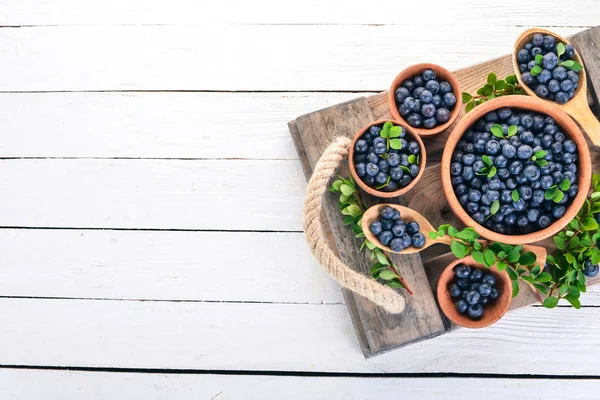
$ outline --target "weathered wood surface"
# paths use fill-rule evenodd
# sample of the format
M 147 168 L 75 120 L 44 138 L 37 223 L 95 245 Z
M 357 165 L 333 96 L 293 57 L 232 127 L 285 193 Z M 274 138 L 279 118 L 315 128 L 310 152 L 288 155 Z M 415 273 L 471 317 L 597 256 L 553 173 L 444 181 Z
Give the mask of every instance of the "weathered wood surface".
M 597 114 L 600 113 L 600 104 L 598 103 L 600 98 L 600 29 L 595 28 L 587 30 L 573 36 L 571 40 L 584 62 L 586 71 L 588 75 L 588 91 L 595 103 L 595 107 L 593 109 Z
M 394 255 L 393 259 L 410 287 L 415 292 L 415 296 L 405 296 L 407 307 L 401 315 L 391 315 L 381 309 L 368 300 L 353 294 L 365 338 L 372 353 L 378 353 L 390 350 L 400 343 L 405 344 L 443 333 L 444 328 L 438 308 L 430 288 L 420 257 L 416 255 L 406 256 Z M 299 154 L 305 153 L 309 164 L 304 166 L 306 175 L 312 169 L 330 142 L 336 137 L 341 135 L 352 137 L 359 128 L 374 120 L 367 101 L 364 97 L 346 103 L 298 118 L 292 130 L 297 129 L 299 137 L 294 138 Z M 341 259 L 347 264 L 368 275 L 372 264 L 367 255 L 359 252 L 360 240 L 348 234 L 348 228 L 340 217 L 337 195 L 327 194 L 323 206 Z M 378 199 L 365 194 L 361 197 L 366 206 L 376 204 Z M 345 162 L 338 172 L 343 176 L 348 176 L 349 170 Z
M 298 153 L 302 163 L 306 163 L 302 152 L 307 151 L 309 163 L 314 164 L 332 136 L 334 116 L 340 115 L 344 127 L 340 132 L 350 137 L 359 129 L 369 122 L 380 119 L 391 118 L 388 107 L 387 91 L 367 97 L 368 104 L 362 115 L 357 115 L 354 125 L 347 119 L 353 115 L 341 111 L 349 102 L 305 115 L 289 123 L 291 132 L 297 131 L 304 148 L 295 140 Z M 401 204 L 417 210 L 435 226 L 446 223 L 459 227 L 465 227 L 452 212 L 443 196 L 439 160 L 448 136 L 452 130 L 452 125 L 448 130 L 431 138 L 423 138 L 428 152 L 428 165 L 422 178 L 411 191 L 397 200 Z M 392 317 L 385 321 L 385 314 L 381 315 L 375 306 L 366 307 L 358 300 L 352 301 L 352 294 L 344 289 L 344 293 L 362 349 L 366 356 L 376 355 L 388 350 L 408 344 L 403 334 L 406 326 L 398 327 L 399 320 L 390 325 Z M 462 91 L 473 92 L 484 83 L 488 74 L 493 71 L 501 78 L 514 73 L 509 54 L 501 57 L 469 67 L 454 72 Z M 430 292 L 435 293 L 437 281 L 442 270 L 455 258 L 446 250 L 435 246 L 420 255 L 427 271 Z M 596 62 L 595 57 L 599 57 L 594 41 L 596 36 L 600 36 L 600 26 L 577 34 L 571 37 L 587 65 L 586 56 Z M 511 310 L 534 304 L 538 301 L 529 286 L 521 281 L 520 292 L 511 305 Z M 591 145 L 588 139 L 595 171 L 600 171 L 600 150 Z M 588 69 L 589 80 L 597 82 L 596 87 L 600 87 L 600 68 Z M 338 242 L 344 240 L 337 235 L 351 236 L 349 230 L 341 224 L 342 230 L 334 231 L 334 236 Z M 382 341 L 373 342 L 371 322 L 379 322 L 381 329 L 375 336 Z M 441 314 L 447 331 L 455 327 L 436 309 L 433 313 L 434 317 Z M 327 132 L 327 136 L 304 135 L 305 130 L 315 132 L 320 130 Z M 588 95 L 588 102 L 594 105 L 593 110 L 598 113 L 600 109 L 592 97 Z M 585 38 L 593 42 L 584 49 L 579 47 Z M 547 240 L 538 244 L 552 249 L 552 242 Z M 333 216 L 341 223 L 336 202 Z M 457 122 L 466 113 L 463 108 Z M 348 126 L 355 126 L 354 131 L 348 132 Z M 405 279 L 412 280 L 411 275 L 404 274 Z M 600 279 L 595 279 L 588 284 L 596 284 Z M 362 105 L 365 99 L 355 100 Z M 369 199 L 371 205 L 377 199 Z M 425 335 L 420 340 L 430 337 Z M 394 326 L 398 333 L 394 334 Z M 352 264 L 351 258 L 347 263 Z

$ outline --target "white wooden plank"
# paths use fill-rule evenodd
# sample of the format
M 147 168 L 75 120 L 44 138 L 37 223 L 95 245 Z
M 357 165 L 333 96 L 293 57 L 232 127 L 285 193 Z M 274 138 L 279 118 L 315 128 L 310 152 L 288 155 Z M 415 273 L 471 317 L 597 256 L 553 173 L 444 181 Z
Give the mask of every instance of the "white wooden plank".
M 20 400 L 59 399 L 63 400 L 76 399 L 113 399 L 116 392 L 129 400 L 176 400 L 193 398 L 226 400 L 231 399 L 270 399 L 274 398 L 324 400 L 347 399 L 368 399 L 391 400 L 417 398 L 424 400 L 469 399 L 481 397 L 481 393 L 485 389 L 485 399 L 491 400 L 512 398 L 521 399 L 525 393 L 528 399 L 565 400 L 565 392 L 582 400 L 596 400 L 600 384 L 599 380 L 535 379 L 489 379 L 471 378 L 459 379 L 437 378 L 385 378 L 349 377 L 250 376 L 121 373 L 28 370 L 2 369 L 0 373 L 0 395 L 4 398 L 16 398 Z
M 564 7 L 564 3 L 558 0 L 549 0 L 544 3 L 544 12 L 540 13 L 537 8 L 518 0 L 507 0 L 497 3 L 468 0 L 456 0 L 452 2 L 432 1 L 430 6 L 437 11 L 429 13 L 425 19 L 406 17 L 423 15 L 424 9 L 421 3 L 391 2 L 384 0 L 375 0 L 366 5 L 349 7 L 347 2 L 340 0 L 321 1 L 309 0 L 285 5 L 274 0 L 263 0 L 251 3 L 238 0 L 230 0 L 215 2 L 200 2 L 192 0 L 176 0 L 166 3 L 159 0 L 127 0 L 88 1 L 64 0 L 50 2 L 43 0 L 16 1 L 1 0 L 0 9 L 11 11 L 0 13 L 0 25 L 46 25 L 133 24 L 311 24 L 347 24 L 450 25 L 460 26 L 465 24 L 482 26 L 525 25 L 537 24 L 542 25 L 575 26 L 593 25 L 598 23 L 597 16 L 593 11 L 598 4 L 593 0 L 574 0 L 569 2 L 569 7 Z
M 306 184 L 299 162 L 292 160 L 287 161 L 203 160 L 199 161 L 165 160 L 1 160 L 0 165 L 0 222 L 2 226 L 179 229 L 262 230 L 301 231 L 301 212 Z
M 511 52 L 516 37 L 527 27 L 460 24 L 435 29 L 426 25 L 396 26 L 296 25 L 222 26 L 178 26 L 38 27 L 0 30 L 0 52 L 2 59 L 0 70 L 0 91 L 151 90 L 386 90 L 396 74 L 406 66 L 419 62 L 435 62 L 451 70 Z M 558 34 L 568 35 L 582 28 L 555 28 Z M 443 42 L 426 39 L 443 36 Z
M 131 157 L 154 158 L 237 158 L 260 159 L 298 159 L 286 123 L 300 115 L 367 94 L 363 93 L 188 93 L 182 92 L 158 93 L 42 93 L 0 94 L 0 131 L 11 137 L 0 147 L 0 157 Z
M 322 303 L 344 303 L 339 285 L 324 272 L 313 257 L 301 233 L 190 232 L 119 231 L 35 230 L 18 230 L 0 230 L 2 276 L 0 280 L 0 296 L 133 299 L 211 301 Z
M 598 336 L 600 325 L 600 311 L 597 307 L 578 310 L 567 308 L 552 309 L 532 308 L 511 313 L 491 327 L 481 330 L 462 330 L 450 335 L 446 335 L 365 361 L 361 354 L 345 305 L 331 305 L 197 303 L 67 300 L 0 299 L 0 345 L 1 363 L 5 365 L 50 365 L 69 366 L 222 370 L 261 370 L 367 372 L 430 372 L 519 374 L 600 375 Z M 565 353 L 572 362 L 565 362 Z

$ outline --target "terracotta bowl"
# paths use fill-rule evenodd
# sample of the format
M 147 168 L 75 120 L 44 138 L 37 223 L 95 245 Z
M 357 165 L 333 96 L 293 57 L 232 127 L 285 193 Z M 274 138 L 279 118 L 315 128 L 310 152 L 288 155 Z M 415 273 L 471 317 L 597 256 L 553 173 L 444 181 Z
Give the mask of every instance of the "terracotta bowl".
M 450 118 L 446 123 L 437 126 L 431 129 L 411 127 L 412 131 L 418 135 L 423 136 L 430 136 L 438 134 L 449 128 L 459 115 L 462 107 L 462 93 L 458 82 L 452 74 L 447 70 L 439 65 L 427 63 L 423 63 L 408 67 L 397 75 L 392 84 L 388 93 L 388 106 L 393 119 L 401 122 L 405 126 L 410 126 L 403 117 L 399 114 L 395 99 L 395 90 L 401 85 L 404 80 L 411 78 L 421 73 L 426 69 L 431 69 L 436 73 L 438 80 L 449 82 L 452 86 L 453 92 L 458 100 L 450 114 Z
M 489 326 L 498 321 L 508 311 L 512 298 L 512 283 L 509 276 L 505 271 L 501 272 L 497 270 L 495 266 L 487 269 L 484 265 L 476 263 L 471 256 L 456 260 L 450 264 L 442 273 L 439 279 L 437 287 L 437 297 L 440 306 L 445 315 L 455 324 L 469 328 L 481 328 Z M 497 282 L 496 286 L 500 294 L 493 304 L 491 303 L 484 307 L 484 313 L 481 319 L 477 320 L 472 320 L 465 314 L 461 314 L 456 310 L 455 301 L 451 297 L 449 291 L 449 287 L 454 279 L 454 268 L 460 264 L 466 264 L 472 268 L 476 268 L 488 273 L 492 274 L 497 278 Z
M 371 195 L 382 198 L 390 198 L 399 196 L 404 194 L 411 190 L 421 178 L 424 172 L 426 164 L 426 150 L 424 144 L 419 136 L 413 133 L 412 129 L 407 124 L 392 120 L 379 120 L 365 126 L 358 132 L 356 134 L 350 146 L 349 155 L 350 172 L 353 178 L 359 186 L 363 190 Z M 371 187 L 364 183 L 356 173 L 354 166 L 354 149 L 356 141 L 372 126 L 384 124 L 384 123 L 389 121 L 396 125 L 401 126 L 406 130 L 406 134 L 418 142 L 421 150 L 419 166 L 420 170 L 417 176 L 413 179 L 409 185 L 392 192 L 384 192 Z
M 464 116 L 451 133 L 448 139 L 443 153 L 441 170 L 443 188 L 450 207 L 459 219 L 467 226 L 473 227 L 478 234 L 490 240 L 512 245 L 533 243 L 551 237 L 565 227 L 576 215 L 585 202 L 591 182 L 592 168 L 590 152 L 584 135 L 572 119 L 558 107 L 546 101 L 522 95 L 516 95 L 497 98 L 476 107 Z M 578 186 L 582 188 L 569 206 L 565 215 L 547 228 L 532 233 L 521 235 L 510 235 L 497 233 L 484 227 L 471 218 L 459 203 L 451 183 L 450 167 L 452 155 L 457 144 L 468 128 L 489 111 L 495 110 L 502 107 L 509 107 L 529 110 L 546 114 L 554 118 L 566 136 L 575 142 L 578 147 L 579 162 L 578 171 Z

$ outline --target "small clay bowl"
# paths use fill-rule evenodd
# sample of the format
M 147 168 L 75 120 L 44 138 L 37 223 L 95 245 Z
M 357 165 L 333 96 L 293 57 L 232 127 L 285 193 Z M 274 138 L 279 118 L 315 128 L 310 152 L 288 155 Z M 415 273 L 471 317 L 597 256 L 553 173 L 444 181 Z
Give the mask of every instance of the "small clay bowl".
M 600 123 L 589 107 L 587 99 L 587 84 L 586 71 L 585 68 L 578 72 L 579 78 L 579 82 L 573 98 L 566 103 L 561 105 L 552 101 L 541 99 L 559 107 L 574 118 L 582 127 L 588 135 L 592 143 L 597 146 L 600 146 Z M 516 41 L 513 51 L 512 59 L 513 67 L 519 83 L 528 95 L 539 98 L 532 89 L 523 82 L 517 59 L 517 53 L 523 48 L 526 43 L 531 41 L 533 36 L 538 33 L 544 35 L 548 35 L 552 36 L 559 42 L 565 44 L 570 44 L 566 39 L 555 33 L 541 28 L 533 28 L 522 33 Z M 574 59 L 583 66 L 583 61 L 576 50 Z
M 446 316 L 455 324 L 469 328 L 483 328 L 491 325 L 499 320 L 508 311 L 512 298 L 512 283 L 507 271 L 499 272 L 495 266 L 491 268 L 487 268 L 483 265 L 475 262 L 471 256 L 467 256 L 452 263 L 443 271 L 439 279 L 437 287 L 437 296 L 439 305 Z M 472 320 L 465 314 L 460 314 L 457 310 L 455 304 L 455 300 L 450 296 L 449 287 L 455 278 L 454 269 L 458 264 L 465 264 L 473 268 L 481 269 L 485 273 L 491 273 L 497 278 L 497 282 L 496 286 L 500 294 L 498 298 L 493 302 L 484 307 L 484 313 L 481 319 L 477 320 Z
M 431 129 L 410 127 L 413 132 L 420 136 L 432 136 L 440 133 L 449 128 L 459 115 L 462 107 L 462 93 L 458 82 L 452 74 L 447 70 L 439 65 L 428 63 L 423 63 L 410 66 L 397 75 L 392 84 L 388 93 L 388 106 L 393 119 L 401 122 L 405 126 L 410 126 L 406 121 L 399 113 L 395 98 L 395 91 L 406 79 L 410 79 L 428 69 L 432 69 L 436 74 L 439 81 L 446 81 L 450 83 L 457 101 L 450 115 L 450 119 L 445 123 L 437 126 Z
M 378 120 L 367 125 L 357 132 L 350 146 L 349 153 L 349 164 L 351 175 L 361 189 L 371 195 L 382 198 L 393 198 L 404 194 L 411 190 L 421 178 L 424 172 L 426 164 L 426 149 L 420 137 L 412 132 L 412 128 L 408 127 L 407 124 L 392 120 Z M 393 192 L 387 192 L 375 189 L 369 186 L 361 180 L 356 173 L 354 165 L 354 149 L 356 141 L 372 126 L 377 125 L 381 125 L 389 121 L 405 129 L 407 135 L 416 140 L 420 147 L 420 152 L 419 173 L 408 185 Z
M 574 218 L 585 202 L 591 182 L 592 168 L 590 152 L 584 135 L 572 119 L 558 107 L 550 102 L 527 96 L 517 95 L 496 98 L 476 107 L 462 118 L 453 130 L 448 139 L 443 153 L 441 169 L 443 188 L 450 207 L 459 219 L 467 226 L 473 227 L 478 234 L 489 240 L 513 245 L 534 243 L 553 236 L 561 230 Z M 542 113 L 552 117 L 561 128 L 566 137 L 574 141 L 578 148 L 579 161 L 578 172 L 578 184 L 581 189 L 568 208 L 564 216 L 556 221 L 547 228 L 532 233 L 521 235 L 510 235 L 498 233 L 484 227 L 471 218 L 460 204 L 451 183 L 450 166 L 453 152 L 464 133 L 480 118 L 489 112 L 504 107 L 517 108 Z

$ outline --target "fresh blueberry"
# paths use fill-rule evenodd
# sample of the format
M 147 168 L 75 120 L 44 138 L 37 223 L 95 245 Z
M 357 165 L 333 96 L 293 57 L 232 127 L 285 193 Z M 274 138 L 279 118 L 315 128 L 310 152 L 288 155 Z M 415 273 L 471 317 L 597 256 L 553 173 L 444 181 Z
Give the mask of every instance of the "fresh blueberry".
M 404 248 L 411 246 L 412 242 L 411 237 L 412 236 L 407 233 L 406 233 L 401 237 L 403 244 Z
M 418 233 L 420 229 L 420 225 L 416 222 L 414 221 L 407 224 L 407 232 L 410 234 L 414 234 Z
M 368 163 L 366 166 L 366 173 L 368 176 L 375 177 L 379 172 L 379 168 L 377 164 L 373 163 Z
M 590 277 L 594 277 L 598 274 L 599 270 L 599 266 L 598 265 L 594 265 L 591 260 L 586 260 L 584 264 L 583 273 L 586 276 L 592 278 Z
M 436 112 L 436 107 L 431 103 L 425 103 L 427 104 L 423 104 L 421 108 L 421 113 L 424 117 L 429 118 L 435 116 Z
M 378 239 L 381 244 L 385 246 L 387 246 L 393 238 L 393 235 L 391 231 L 384 230 L 378 235 Z
M 479 319 L 483 316 L 484 312 L 484 310 L 483 305 L 482 305 L 478 303 L 476 304 L 472 304 L 468 306 L 467 313 L 468 317 L 474 320 L 478 320 Z
M 421 233 L 417 233 L 412 236 L 412 245 L 417 248 L 420 248 L 424 246 L 426 240 L 425 236 Z
M 419 114 L 415 113 L 410 113 L 412 114 L 409 114 L 406 120 L 407 120 L 407 123 L 413 127 L 419 128 L 422 124 L 422 118 Z
M 419 166 L 415 164 L 411 164 L 409 167 L 409 170 L 410 176 L 414 178 L 417 177 L 420 171 L 420 170 Z
M 579 76 L 577 72 L 570 70 L 568 71 L 567 72 L 567 78 L 573 82 L 574 83 L 578 83 L 579 79 Z
M 561 90 L 561 86 L 559 81 L 555 79 L 551 79 L 548 83 L 547 85 L 548 89 L 551 93 L 556 93 L 560 91 Z
M 401 103 L 408 97 L 410 96 L 410 93 L 408 89 L 404 87 L 399 87 L 395 92 L 395 96 L 396 102 Z
M 443 101 L 446 107 L 450 108 L 454 106 L 455 105 L 457 101 L 456 97 L 453 93 L 449 92 L 450 93 L 445 93 L 443 97 Z
M 479 284 L 478 290 L 481 296 L 487 297 L 491 294 L 492 290 L 492 286 L 488 283 L 484 283 L 486 282 Z
M 444 107 L 437 109 L 436 114 L 436 118 L 438 122 L 443 123 L 447 122 L 450 118 L 450 111 L 446 108 L 442 108 Z
M 406 226 L 404 222 L 400 220 L 395 224 L 393 225 L 391 230 L 392 234 L 396 237 L 402 237 L 404 234 L 406 230 Z
M 388 206 L 383 206 L 379 212 L 380 217 L 386 220 L 392 220 L 392 219 L 394 215 L 394 210 L 392 207 Z
M 377 236 L 378 235 L 382 232 L 382 226 L 381 222 L 377 221 L 373 221 L 369 226 L 369 230 L 372 231 L 370 232 Z
M 463 299 L 459 299 L 456 303 L 456 307 L 457 311 L 461 314 L 463 314 L 468 311 L 467 310 L 469 307 L 468 303 Z
M 547 98 L 549 94 L 549 90 L 547 86 L 545 84 L 541 83 L 535 87 L 535 93 L 538 97 L 543 98 Z M 542 74 L 538 75 L 539 76 Z
M 385 231 L 390 231 L 392 228 L 394 224 L 394 223 L 391 219 L 387 220 L 385 219 L 381 219 L 380 221 L 382 225 L 382 230 Z
M 421 87 L 423 87 L 425 83 L 425 81 L 421 75 L 418 75 L 414 77 L 413 80 L 414 85 L 418 88 Z
M 515 157 L 517 151 L 515 147 L 511 144 L 506 144 L 502 146 L 502 153 L 506 158 L 510 159 Z
M 480 281 L 483 275 L 483 272 L 479 269 L 475 268 L 473 269 L 472 269 L 470 274 L 469 277 L 470 281 L 474 282 L 476 281 Z
M 435 80 L 428 80 L 425 85 L 425 89 L 428 90 L 433 94 L 435 94 L 439 92 L 440 88 L 440 83 Z
M 366 164 L 361 162 L 355 165 L 355 171 L 358 176 L 362 178 L 363 177 L 366 175 Z
M 396 181 L 400 180 L 403 176 L 404 174 L 404 170 L 400 167 L 395 167 L 390 169 L 389 173 L 392 180 L 396 180 Z
M 419 98 L 423 103 L 428 103 L 432 102 L 433 94 L 431 91 L 427 90 L 424 90 L 420 93 Z
M 390 241 L 389 246 L 394 252 L 399 252 L 403 250 L 404 250 L 405 247 L 404 247 L 402 239 L 398 238 L 395 238 Z
M 570 99 L 570 98 L 569 94 L 563 91 L 558 91 L 560 92 L 556 93 L 555 101 L 559 104 L 563 104 L 567 103 Z
M 457 277 L 461 279 L 465 279 L 470 277 L 471 272 L 471 268 L 467 265 L 463 264 L 459 264 L 454 268 L 454 272 Z
M 538 220 L 538 225 L 542 228 L 546 228 L 550 226 L 552 222 L 550 216 L 544 214 L 540 216 L 540 217 Z
M 429 81 L 434 80 L 436 79 L 436 75 L 434 71 L 431 69 L 427 69 L 423 71 L 422 76 L 425 81 Z
M 532 39 L 531 42 L 533 46 L 538 47 L 542 46 L 544 42 L 544 38 L 541 34 L 537 33 L 539 34 L 535 34 Z
M 525 63 L 529 61 L 529 51 L 526 49 L 521 49 L 517 54 L 517 59 L 519 63 Z
M 533 155 L 533 151 L 531 147 L 528 145 L 524 144 L 520 146 L 519 146 L 517 150 L 517 154 L 519 158 L 524 160 L 528 159 Z
M 380 155 L 386 153 L 387 151 L 386 145 L 383 143 L 377 143 L 374 147 L 374 153 L 378 155 Z
M 456 298 L 460 297 L 462 295 L 462 291 L 458 285 L 456 284 L 452 284 L 449 288 L 449 292 L 451 296 L 451 297 Z
M 528 86 L 532 84 L 536 81 L 535 77 L 529 72 L 524 72 L 523 74 L 522 72 L 521 78 L 525 84 L 529 85 Z
M 375 177 L 375 182 L 379 185 L 381 185 L 386 184 L 386 183 L 388 179 L 388 175 L 384 172 L 379 172 Z
M 404 81 L 403 81 L 401 85 L 401 86 L 406 88 L 410 91 L 413 91 L 416 86 L 414 84 L 412 80 L 413 79 L 408 79 Z
M 557 55 L 551 52 L 547 52 L 542 58 L 542 65 L 544 69 L 550 70 L 554 69 L 558 64 L 558 59 Z
M 473 290 L 469 290 L 466 294 L 465 299 L 467 302 L 468 303 L 472 305 L 478 303 L 481 296 L 478 291 Z
M 441 81 L 443 82 L 440 82 L 440 88 L 439 92 L 442 94 L 443 94 L 454 91 L 453 90 L 453 89 L 449 82 L 445 81 Z
M 458 176 L 462 174 L 463 170 L 463 166 L 462 164 L 458 162 L 455 162 L 451 164 L 450 169 L 451 175 L 456 176 Z
M 412 141 L 407 145 L 407 149 L 411 154 L 416 155 L 420 153 L 420 145 L 416 141 Z
M 514 175 L 519 175 L 523 170 L 523 165 L 521 161 L 516 160 L 512 162 L 511 162 L 508 167 L 509 172 Z

